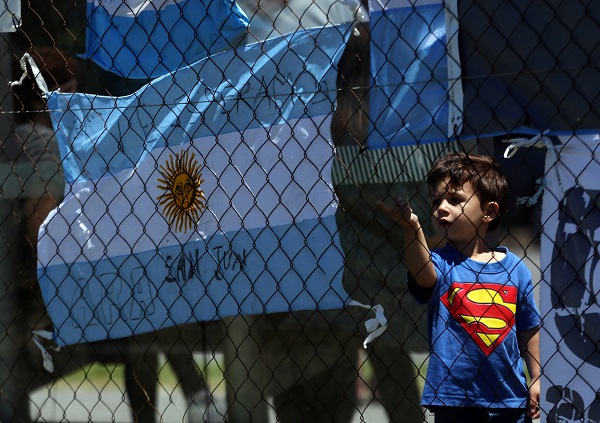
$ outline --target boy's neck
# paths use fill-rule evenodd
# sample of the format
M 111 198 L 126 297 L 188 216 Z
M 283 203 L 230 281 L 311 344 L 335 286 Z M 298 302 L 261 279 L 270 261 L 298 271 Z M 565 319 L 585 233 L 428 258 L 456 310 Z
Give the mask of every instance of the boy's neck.
M 481 237 L 477 237 L 469 243 L 464 245 L 458 245 L 448 240 L 448 244 L 465 256 L 470 259 L 479 262 L 488 262 L 501 260 L 506 255 L 503 253 L 498 251 L 490 246 L 485 239 Z

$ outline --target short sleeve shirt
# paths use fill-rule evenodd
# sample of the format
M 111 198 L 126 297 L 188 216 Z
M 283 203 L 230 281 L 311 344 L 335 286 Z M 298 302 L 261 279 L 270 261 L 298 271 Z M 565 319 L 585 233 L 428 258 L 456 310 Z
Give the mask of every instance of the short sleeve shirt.
M 450 246 L 431 252 L 437 273 L 437 282 L 433 290 L 423 295 L 409 275 L 409 288 L 417 300 L 428 301 L 428 324 L 430 355 L 426 382 L 422 398 L 423 406 L 452 406 L 498 408 L 523 408 L 526 404 L 528 392 L 517 334 L 522 331 L 534 328 L 540 324 L 540 315 L 534 300 L 531 273 L 519 258 L 501 246 L 499 250 L 506 254 L 502 260 L 486 263 L 477 262 L 466 257 Z

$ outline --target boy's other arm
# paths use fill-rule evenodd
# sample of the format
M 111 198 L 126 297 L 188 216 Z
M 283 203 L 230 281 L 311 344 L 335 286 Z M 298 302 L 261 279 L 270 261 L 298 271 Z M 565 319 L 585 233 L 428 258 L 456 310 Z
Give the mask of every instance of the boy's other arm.
M 526 364 L 530 378 L 528 415 L 534 419 L 540 418 L 540 413 L 539 405 L 540 399 L 540 383 L 541 371 L 540 358 L 539 335 L 539 326 L 522 332 L 518 334 L 521 352 Z
M 403 230 L 405 242 L 405 263 L 412 277 L 417 284 L 424 288 L 429 288 L 435 285 L 437 278 L 435 266 L 431 260 L 430 252 L 423 229 L 419 221 L 418 217 L 413 211 L 408 202 L 398 199 L 394 207 L 390 207 L 381 201 L 379 202 L 379 206 L 384 213 L 391 219 L 400 224 Z

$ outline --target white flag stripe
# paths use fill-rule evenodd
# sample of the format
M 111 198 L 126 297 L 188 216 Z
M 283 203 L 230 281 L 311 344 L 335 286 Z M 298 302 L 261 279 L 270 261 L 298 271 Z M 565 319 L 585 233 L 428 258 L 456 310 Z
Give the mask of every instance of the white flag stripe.
M 440 5 L 443 3 L 442 0 L 369 0 L 369 9 L 370 13 L 375 12 L 382 12 L 383 10 L 387 10 L 397 8 L 407 8 L 424 6 L 433 5 Z
M 69 223 L 62 219 L 49 219 L 41 233 L 40 242 L 49 243 L 52 250 L 60 248 L 62 255 L 51 257 L 47 263 L 42 256 L 41 266 L 49 266 L 62 262 L 96 261 L 105 258 L 107 250 L 115 257 L 206 238 L 217 231 L 232 232 L 242 228 L 252 229 L 264 226 L 275 226 L 334 214 L 336 206 L 330 176 L 334 151 L 330 140 L 317 136 L 318 130 L 329 126 L 330 117 L 313 117 L 266 129 L 261 128 L 245 131 L 243 136 L 246 143 L 241 142 L 239 133 L 224 134 L 218 138 L 202 138 L 174 148 L 154 150 L 134 172 L 130 169 L 122 171 L 110 178 L 75 184 L 60 208 L 60 214 L 78 215 L 78 225 L 82 228 L 90 228 L 78 232 L 68 230 Z M 193 235 L 169 231 L 169 223 L 156 208 L 146 206 L 155 203 L 161 192 L 157 185 L 160 177 L 159 166 L 181 150 L 196 154 L 196 158 L 201 162 L 202 185 L 209 211 L 203 213 Z M 144 228 L 149 225 L 156 229 L 153 233 L 170 235 L 153 239 Z M 52 239 L 46 232 L 66 234 L 64 239 Z M 285 164 L 276 158 L 285 156 Z
M 149 11 L 154 12 L 163 10 L 168 6 L 178 4 L 186 0 L 129 0 L 125 1 L 125 0 L 118 1 L 94 0 L 93 3 L 96 7 L 101 7 L 105 9 L 108 14 L 116 16 L 135 17 L 140 13 L 144 11 Z

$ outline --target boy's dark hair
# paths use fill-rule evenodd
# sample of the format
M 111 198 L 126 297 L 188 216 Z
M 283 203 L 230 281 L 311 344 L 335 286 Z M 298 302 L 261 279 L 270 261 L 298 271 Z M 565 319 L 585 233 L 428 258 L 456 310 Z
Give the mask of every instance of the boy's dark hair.
M 499 164 L 492 157 L 481 155 L 468 155 L 462 152 L 455 152 L 435 161 L 427 176 L 427 182 L 430 192 L 437 183 L 449 177 L 449 186 L 454 189 L 459 189 L 467 182 L 471 184 L 481 203 L 496 202 L 499 207 L 498 216 L 489 224 L 489 231 L 496 230 L 500 225 L 500 219 L 505 213 L 508 200 L 508 182 Z

